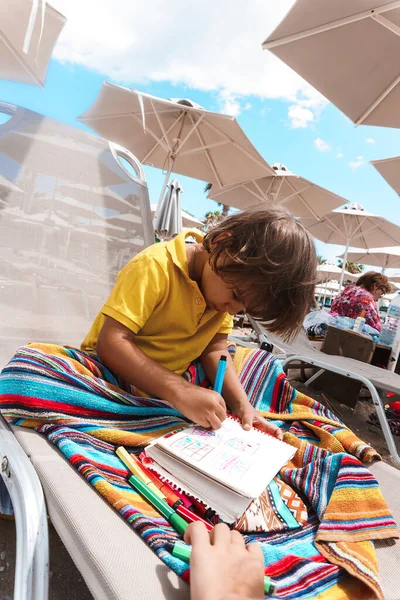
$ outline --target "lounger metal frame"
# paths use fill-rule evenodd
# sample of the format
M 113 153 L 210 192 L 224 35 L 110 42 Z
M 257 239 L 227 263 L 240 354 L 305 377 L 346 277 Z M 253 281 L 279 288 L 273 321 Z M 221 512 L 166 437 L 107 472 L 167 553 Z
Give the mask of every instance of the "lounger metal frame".
M 47 514 L 44 496 L 41 484 L 33 465 L 4 419 L 0 414 L 0 475 L 4 481 L 11 498 L 15 515 L 16 537 L 16 556 L 14 590 L 14 600 L 47 600 L 48 596 L 49 574 L 49 547 Z
M 282 364 L 284 369 L 293 361 L 300 361 L 319 368 L 320 370 L 315 373 L 307 382 L 308 385 L 320 375 L 325 370 L 359 381 L 368 389 L 371 395 L 372 401 L 378 417 L 387 446 L 394 464 L 400 468 L 400 457 L 389 425 L 385 413 L 383 402 L 375 385 L 366 377 L 350 369 L 329 363 L 320 359 L 301 354 L 293 354 L 284 359 Z

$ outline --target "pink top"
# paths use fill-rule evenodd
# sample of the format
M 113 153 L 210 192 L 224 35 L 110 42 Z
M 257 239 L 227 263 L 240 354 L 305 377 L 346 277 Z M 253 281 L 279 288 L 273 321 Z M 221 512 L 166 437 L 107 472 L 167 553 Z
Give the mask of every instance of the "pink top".
M 376 302 L 372 294 L 361 286 L 352 285 L 345 288 L 333 301 L 330 313 L 335 315 L 344 316 L 356 319 L 364 309 L 365 315 L 366 323 L 380 332 L 382 325 L 380 320 Z

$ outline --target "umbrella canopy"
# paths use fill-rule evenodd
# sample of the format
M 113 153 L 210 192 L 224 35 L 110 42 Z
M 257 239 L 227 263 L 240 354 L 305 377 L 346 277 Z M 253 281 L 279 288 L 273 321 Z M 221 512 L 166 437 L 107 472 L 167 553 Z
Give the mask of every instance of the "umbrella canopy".
M 65 17 L 58 12 L 44 0 L 14 0 L 0 2 L 0 78 L 23 83 L 33 84 L 43 87 L 46 77 L 48 67 L 54 46 L 66 22 Z
M 371 163 L 377 170 L 380 174 L 386 181 L 394 190 L 400 196 L 400 156 L 390 158 L 371 161 Z
M 337 209 L 327 214 L 318 221 L 305 224 L 307 228 L 314 237 L 326 243 L 342 245 L 346 247 L 343 257 L 343 269 L 340 282 L 343 283 L 344 273 L 344 269 L 347 259 L 348 251 L 351 243 L 354 242 L 359 246 L 367 249 L 373 247 L 384 247 L 389 244 L 396 245 L 400 244 L 400 227 L 381 217 L 367 212 L 360 204 L 351 204 L 341 209 Z
M 375 125 L 400 128 L 400 112 L 398 108 L 400 101 L 400 64 L 398 58 L 400 54 L 400 1 L 376 0 L 297 0 L 291 10 L 263 44 L 263 49 L 269 49 L 332 102 L 356 124 Z
M 384 273 L 387 268 L 400 268 L 400 246 L 395 247 L 379 248 L 373 248 L 366 251 L 362 249 L 350 248 L 347 255 L 347 260 L 351 262 L 366 265 L 371 265 L 382 268 L 382 273 Z
M 182 209 L 181 212 L 182 222 L 182 226 L 188 228 L 193 228 L 202 227 L 203 225 L 202 221 L 199 220 L 189 213 L 188 213 Z M 151 211 L 154 218 L 154 216 L 157 208 L 157 204 L 151 204 Z
M 317 277 L 319 282 L 323 282 L 330 281 L 334 280 L 339 281 L 343 269 L 335 265 L 329 264 L 322 264 L 317 266 Z M 344 273 L 344 279 L 346 280 L 355 281 L 361 275 L 359 274 L 355 275 L 345 270 Z
M 163 239 L 168 239 L 178 234 L 182 229 L 181 202 L 181 194 L 182 190 L 179 181 L 175 179 L 168 185 L 168 189 L 163 200 L 157 205 L 153 223 L 154 229 L 157 235 Z
M 273 166 L 275 174 L 255 180 L 251 180 L 222 188 L 212 187 L 207 197 L 223 204 L 240 209 L 258 209 L 267 204 L 280 204 L 286 206 L 294 216 L 305 218 L 319 218 L 328 212 L 346 203 L 347 200 L 289 171 L 281 163 Z
M 171 172 L 214 183 L 220 187 L 241 181 L 273 174 L 271 168 L 253 146 L 235 119 L 231 116 L 207 111 L 186 100 L 170 101 L 106 82 L 92 107 L 78 119 L 102 136 L 122 146 L 132 152 L 141 163 L 167 170 L 167 175 L 159 198 L 162 199 Z

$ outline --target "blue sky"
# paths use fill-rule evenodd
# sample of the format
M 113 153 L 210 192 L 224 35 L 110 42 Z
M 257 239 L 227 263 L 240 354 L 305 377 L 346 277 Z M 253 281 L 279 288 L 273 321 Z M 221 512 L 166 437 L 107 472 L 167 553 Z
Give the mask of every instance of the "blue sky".
M 230 31 L 220 30 L 218 34 L 223 43 L 219 44 L 214 31 L 206 20 L 193 23 L 182 48 L 172 46 L 173 41 L 160 38 L 166 30 L 162 23 L 145 24 L 136 30 L 132 20 L 132 32 L 126 25 L 137 13 L 137 9 L 146 10 L 146 3 L 138 0 L 134 10 L 132 3 L 120 0 L 122 15 L 117 15 L 109 0 L 85 1 L 86 8 L 99 7 L 91 31 L 80 41 L 86 19 L 77 16 L 82 3 L 75 0 L 56 0 L 52 3 L 66 14 L 69 20 L 55 52 L 44 89 L 0 80 L 0 99 L 26 107 L 77 127 L 84 127 L 75 119 L 92 104 L 104 80 L 112 81 L 163 97 L 187 97 L 214 111 L 226 110 L 234 114 L 252 142 L 269 163 L 282 162 L 292 171 L 309 179 L 354 202 L 360 202 L 367 209 L 400 224 L 400 199 L 367 161 L 400 154 L 400 130 L 372 127 L 356 127 L 332 105 L 326 103 L 287 68 L 261 48 L 261 44 L 292 1 L 284 0 L 279 14 L 268 20 L 274 2 L 262 1 L 270 5 L 265 8 L 259 0 L 250 0 L 254 33 L 243 39 L 238 49 L 238 38 L 230 34 L 235 25 L 242 32 L 240 1 L 231 0 Z M 182 206 L 200 219 L 206 211 L 218 208 L 214 202 L 206 199 L 203 191 L 204 183 L 179 176 L 184 189 Z M 146 167 L 151 202 L 157 202 L 163 179 L 162 171 Z M 331 260 L 341 249 L 317 243 L 318 251 Z M 106 43 L 102 31 L 109 26 L 108 16 L 112 22 L 115 39 L 109 34 Z M 265 12 L 265 24 L 258 25 L 253 17 L 261 10 Z M 149 46 L 145 45 L 152 31 L 158 42 Z M 199 41 L 199 33 L 203 36 L 204 50 Z M 161 11 L 162 3 L 151 0 Z M 147 54 L 137 51 L 145 48 Z

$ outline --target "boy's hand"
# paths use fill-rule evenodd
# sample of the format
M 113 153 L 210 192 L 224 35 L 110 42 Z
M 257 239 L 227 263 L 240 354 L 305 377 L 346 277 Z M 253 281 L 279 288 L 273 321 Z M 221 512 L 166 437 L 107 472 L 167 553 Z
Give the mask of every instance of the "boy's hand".
M 197 424 L 207 428 L 219 429 L 226 416 L 226 405 L 224 400 L 220 394 L 212 390 L 193 385 L 188 385 L 178 399 L 174 401 L 175 408 L 181 412 L 186 417 Z
M 184 538 L 187 543 L 192 544 L 190 563 L 191 600 L 226 600 L 235 598 L 243 600 L 264 600 L 264 567 L 263 554 L 259 544 L 252 543 L 245 547 L 243 536 L 237 531 L 232 531 L 224 524 L 217 524 L 209 534 L 202 522 L 194 522 L 187 528 Z
M 279 439 L 283 440 L 283 433 L 281 429 L 267 420 L 247 401 L 232 410 L 232 414 L 240 419 L 245 430 L 250 430 L 253 425 L 262 430 Z

